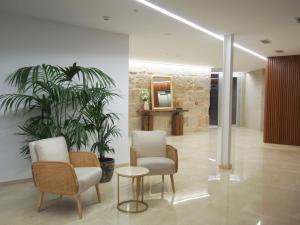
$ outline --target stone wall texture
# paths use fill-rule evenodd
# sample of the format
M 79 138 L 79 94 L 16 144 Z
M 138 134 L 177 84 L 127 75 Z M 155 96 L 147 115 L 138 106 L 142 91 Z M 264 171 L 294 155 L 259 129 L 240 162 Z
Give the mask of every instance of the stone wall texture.
M 207 129 L 209 125 L 209 115 L 210 81 L 209 75 L 206 76 L 202 75 L 172 75 L 173 79 L 173 101 L 175 107 L 175 100 L 179 99 L 182 101 L 184 109 L 188 109 L 189 111 L 184 113 L 184 132 L 193 132 Z M 145 89 L 150 91 L 150 81 L 153 74 L 146 72 L 130 72 L 129 77 L 129 132 L 136 130 L 141 130 L 141 114 L 136 111 L 143 108 L 143 103 L 140 97 L 140 92 Z M 156 112 L 154 115 L 154 130 L 165 130 L 169 135 L 171 132 L 171 112 Z M 154 74 L 157 75 L 164 75 L 162 74 Z

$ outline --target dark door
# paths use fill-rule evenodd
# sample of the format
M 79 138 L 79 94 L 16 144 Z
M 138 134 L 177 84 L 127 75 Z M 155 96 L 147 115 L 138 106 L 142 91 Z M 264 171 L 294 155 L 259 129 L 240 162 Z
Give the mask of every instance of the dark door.
M 232 124 L 236 125 L 236 121 L 237 109 L 237 77 L 233 77 L 232 92 Z
M 219 84 L 219 75 L 217 74 L 211 74 L 211 81 L 210 98 L 209 116 L 209 124 L 213 126 L 217 126 L 218 124 L 218 106 Z
M 211 74 L 211 83 L 210 98 L 209 117 L 209 124 L 212 126 L 217 126 L 218 124 L 218 107 L 219 87 L 219 78 L 218 74 Z M 237 114 L 237 78 L 233 76 L 232 93 L 232 124 L 236 124 Z

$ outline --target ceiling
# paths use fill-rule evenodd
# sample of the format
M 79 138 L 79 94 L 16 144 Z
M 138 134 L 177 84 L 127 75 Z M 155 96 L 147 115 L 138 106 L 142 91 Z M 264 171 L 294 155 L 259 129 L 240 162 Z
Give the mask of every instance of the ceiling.
M 191 28 L 140 4 L 133 0 L 15 0 L 0 0 L 0 11 L 10 14 L 26 16 L 85 27 L 101 29 L 130 35 L 130 58 L 158 61 L 173 62 L 183 64 L 190 64 L 210 66 L 218 68 L 222 67 L 222 42 Z M 184 0 L 152 0 L 152 2 L 219 34 L 234 33 L 236 42 L 252 50 L 265 56 L 300 54 L 300 24 L 296 22 L 296 17 L 300 17 L 300 0 Z M 265 67 L 265 61 L 235 48 L 234 57 L 234 71 L 248 71 Z M 268 39 L 273 43 L 265 45 L 259 41 L 263 39 Z M 110 16 L 112 20 L 104 21 L 102 16 Z M 282 54 L 275 53 L 275 50 L 285 50 Z

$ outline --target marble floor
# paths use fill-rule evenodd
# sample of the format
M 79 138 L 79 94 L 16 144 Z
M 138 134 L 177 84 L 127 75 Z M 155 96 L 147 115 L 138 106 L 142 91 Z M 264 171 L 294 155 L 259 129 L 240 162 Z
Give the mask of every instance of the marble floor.
M 207 132 L 192 133 L 181 137 L 168 137 L 168 143 L 178 148 L 179 156 L 179 172 L 175 175 L 176 195 L 171 194 L 170 179 L 165 178 L 164 190 L 161 184 L 161 177 L 146 177 L 145 182 L 145 198 L 150 207 L 146 212 L 138 214 L 128 214 L 120 212 L 116 209 L 116 176 L 110 183 L 102 184 L 101 189 L 102 203 L 96 204 L 96 194 L 94 189 L 90 189 L 82 195 L 83 205 L 83 220 L 79 219 L 77 214 L 75 200 L 66 198 L 61 199 L 53 195 L 47 195 L 43 211 L 39 213 L 35 210 L 36 194 L 32 182 L 0 186 L 0 224 L 7 225 L 57 225 L 70 224 L 140 225 L 272 225 L 300 225 L 300 147 L 263 144 L 262 139 L 262 133 L 253 130 L 242 128 L 233 128 L 233 150 L 232 154 L 233 170 L 227 171 L 218 169 L 218 150 L 220 135 L 218 129 L 211 129 Z M 128 197 L 132 194 L 131 180 L 123 178 L 121 182 L 121 196 Z

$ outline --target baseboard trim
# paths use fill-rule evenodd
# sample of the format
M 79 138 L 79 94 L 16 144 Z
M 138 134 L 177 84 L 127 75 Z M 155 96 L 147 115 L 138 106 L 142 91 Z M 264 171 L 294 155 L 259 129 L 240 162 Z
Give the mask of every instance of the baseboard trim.
M 219 165 L 219 168 L 225 170 L 231 170 L 232 169 L 232 165 L 231 164 L 229 165 Z
M 24 179 L 13 180 L 11 181 L 0 182 L 0 187 L 5 186 L 16 184 L 26 183 L 28 182 L 32 182 L 32 178 L 26 178 Z

